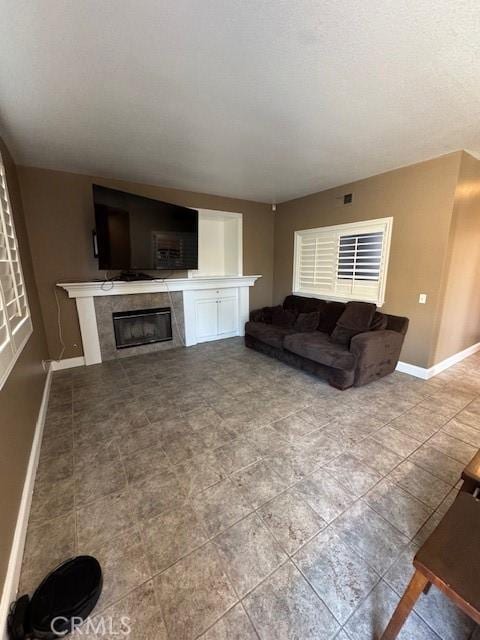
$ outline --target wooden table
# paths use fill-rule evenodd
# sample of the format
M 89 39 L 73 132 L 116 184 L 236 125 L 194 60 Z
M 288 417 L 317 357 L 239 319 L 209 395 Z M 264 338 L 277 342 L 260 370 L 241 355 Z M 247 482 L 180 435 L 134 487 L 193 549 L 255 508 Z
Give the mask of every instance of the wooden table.
M 474 493 L 476 489 L 480 489 L 480 449 L 466 467 L 462 473 L 463 484 L 462 485 L 461 490 L 470 493 Z
M 441 522 L 417 553 L 413 562 L 415 572 L 390 621 L 380 640 L 394 640 L 397 636 L 420 595 L 428 590 L 432 583 L 478 624 L 480 624 L 480 500 L 465 491 L 461 491 Z

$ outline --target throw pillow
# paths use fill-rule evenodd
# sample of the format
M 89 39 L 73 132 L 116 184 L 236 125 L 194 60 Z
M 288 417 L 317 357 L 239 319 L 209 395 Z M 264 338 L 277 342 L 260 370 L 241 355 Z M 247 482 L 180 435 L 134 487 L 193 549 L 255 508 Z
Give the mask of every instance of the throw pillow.
M 300 332 L 311 332 L 317 329 L 320 317 L 320 312 L 311 312 L 307 313 L 300 313 L 297 318 L 294 325 L 294 329 Z
M 320 317 L 318 327 L 318 331 L 326 333 L 330 335 L 335 328 L 338 320 L 344 311 L 345 309 L 345 303 L 332 301 L 327 303 L 320 312 Z
M 382 330 L 386 329 L 388 322 L 386 315 L 377 311 L 374 315 L 370 328 L 371 331 L 375 331 Z
M 261 309 L 262 315 L 262 319 L 261 321 L 267 324 L 272 324 L 273 315 L 273 311 L 275 307 L 265 307 Z
M 302 300 L 301 296 L 292 295 L 288 295 L 284 300 L 282 307 L 286 310 L 291 311 L 298 314 L 299 310 L 299 306 Z
M 360 302 L 348 302 L 343 313 L 338 320 L 335 328 L 330 337 L 331 341 L 343 345 L 349 346 L 352 337 L 358 334 L 369 330 L 376 310 L 376 304 Z
M 296 314 L 291 311 L 286 310 L 281 306 L 272 308 L 272 324 L 281 327 L 293 327 L 296 319 Z

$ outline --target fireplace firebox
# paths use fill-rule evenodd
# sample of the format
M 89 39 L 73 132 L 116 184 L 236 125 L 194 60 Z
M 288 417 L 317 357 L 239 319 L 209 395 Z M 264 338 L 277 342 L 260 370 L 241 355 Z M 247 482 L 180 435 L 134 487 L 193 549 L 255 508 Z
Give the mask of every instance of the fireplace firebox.
M 165 341 L 172 340 L 171 308 L 154 308 L 152 309 L 135 310 L 122 312 L 116 312 L 112 313 L 116 345 L 117 349 L 121 349 L 131 347 Z

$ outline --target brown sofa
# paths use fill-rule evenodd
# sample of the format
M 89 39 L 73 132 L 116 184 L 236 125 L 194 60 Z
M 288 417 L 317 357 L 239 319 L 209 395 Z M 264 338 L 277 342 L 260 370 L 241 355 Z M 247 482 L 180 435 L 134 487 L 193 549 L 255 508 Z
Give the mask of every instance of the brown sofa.
M 325 379 L 333 386 L 339 389 L 363 385 L 389 374 L 395 370 L 409 322 L 407 318 L 379 313 L 374 305 L 353 302 L 349 303 L 331 302 L 301 296 L 289 295 L 282 304 L 276 307 L 268 307 L 250 312 L 250 321 L 245 324 L 245 345 Z

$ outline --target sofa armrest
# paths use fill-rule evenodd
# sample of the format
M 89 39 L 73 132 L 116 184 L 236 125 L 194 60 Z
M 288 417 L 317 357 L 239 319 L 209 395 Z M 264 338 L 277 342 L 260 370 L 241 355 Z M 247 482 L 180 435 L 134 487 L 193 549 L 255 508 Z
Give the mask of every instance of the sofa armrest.
M 356 356 L 357 360 L 355 378 L 355 385 L 361 385 L 386 375 L 394 371 L 398 362 L 404 339 L 404 335 L 396 331 L 386 329 L 384 330 L 364 332 L 353 337 L 350 346 L 350 351 Z

